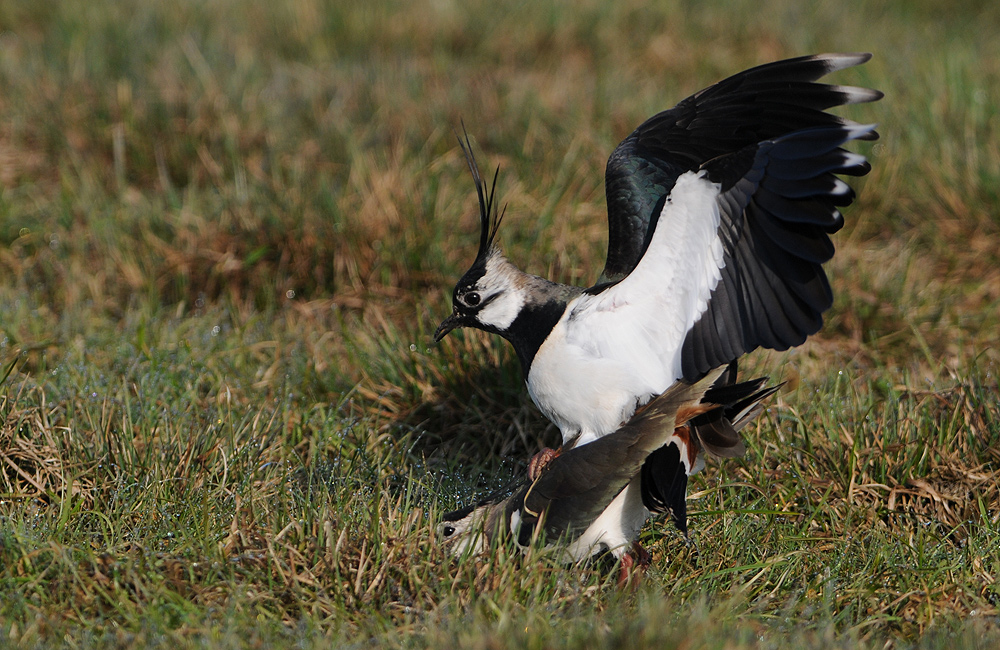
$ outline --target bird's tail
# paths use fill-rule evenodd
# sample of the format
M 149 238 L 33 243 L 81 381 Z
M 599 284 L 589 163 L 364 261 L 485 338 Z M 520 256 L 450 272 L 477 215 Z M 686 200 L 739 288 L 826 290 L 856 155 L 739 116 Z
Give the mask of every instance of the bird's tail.
M 641 470 L 643 503 L 652 513 L 670 513 L 677 528 L 686 534 L 686 489 L 688 476 L 700 470 L 704 464 L 704 452 L 720 457 L 741 457 L 745 452 L 745 446 L 738 432 L 763 411 L 764 401 L 779 389 L 780 385 L 766 387 L 767 377 L 736 383 L 736 369 L 732 364 L 726 371 L 715 374 L 712 387 L 702 393 L 699 409 L 691 409 L 692 416 L 685 419 L 678 414 L 676 427 L 666 444 L 649 455 Z
M 711 371 L 698 381 L 692 384 L 679 381 L 638 409 L 629 422 L 630 425 L 641 425 L 645 422 L 652 422 L 659 419 L 670 417 L 675 418 L 675 427 L 683 425 L 696 418 L 719 408 L 719 404 L 708 398 L 715 390 L 714 386 L 724 380 L 724 376 L 728 371 L 728 367 L 720 367 Z

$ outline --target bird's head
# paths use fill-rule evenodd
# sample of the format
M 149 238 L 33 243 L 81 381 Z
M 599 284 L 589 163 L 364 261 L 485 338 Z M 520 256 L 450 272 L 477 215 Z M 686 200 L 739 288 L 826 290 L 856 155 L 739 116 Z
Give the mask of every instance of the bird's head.
M 460 327 L 473 327 L 494 333 L 503 334 L 517 316 L 524 303 L 523 274 L 506 259 L 495 242 L 497 231 L 504 212 L 498 209 L 496 201 L 496 185 L 499 169 L 495 173 L 492 186 L 487 186 L 482 180 L 466 133 L 465 141 L 459 140 L 474 180 L 478 197 L 481 228 L 479 249 L 475 261 L 455 286 L 453 293 L 453 313 L 440 324 L 434 335 L 435 341 L 439 341 L 449 332 Z
M 494 514 L 500 507 L 497 503 L 487 502 L 481 502 L 473 506 L 470 506 L 445 514 L 436 530 L 438 539 L 444 543 L 450 555 L 454 557 L 460 557 L 466 554 L 476 554 L 484 552 L 489 546 L 493 531 L 489 526 L 495 526 Z

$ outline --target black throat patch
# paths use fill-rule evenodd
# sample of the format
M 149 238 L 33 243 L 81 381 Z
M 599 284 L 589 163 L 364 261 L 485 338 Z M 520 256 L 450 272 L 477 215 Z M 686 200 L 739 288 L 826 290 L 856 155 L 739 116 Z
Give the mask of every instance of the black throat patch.
M 540 304 L 526 305 L 517 316 L 503 336 L 509 340 L 514 347 L 521 364 L 523 375 L 527 378 L 533 358 L 544 341 L 561 318 L 567 306 L 567 301 L 553 299 Z

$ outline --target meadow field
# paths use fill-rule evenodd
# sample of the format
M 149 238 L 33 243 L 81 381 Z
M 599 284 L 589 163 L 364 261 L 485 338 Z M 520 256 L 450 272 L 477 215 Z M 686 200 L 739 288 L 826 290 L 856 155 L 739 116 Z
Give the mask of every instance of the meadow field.
M 1000 3 L 975 1 L 597 1 L 120 0 L 115 2 L 2 0 L 0 15 L 0 647 L 228 648 L 247 647 L 577 648 L 996 648 L 1000 635 Z M 455 135 L 464 121 L 483 170 L 500 166 L 499 193 L 507 208 L 501 239 L 511 259 L 532 273 L 588 285 L 602 268 L 606 242 L 603 171 L 612 148 L 645 118 L 724 76 L 777 58 L 829 51 L 871 51 L 872 62 L 831 79 L 884 90 L 884 100 L 839 111 L 857 121 L 879 123 L 880 141 L 854 147 L 872 160 L 827 268 L 836 297 L 821 332 L 792 352 L 751 354 L 744 372 L 787 382 L 764 415 L 745 431 L 746 458 L 712 463 L 689 485 L 690 541 L 662 520 L 647 525 L 641 540 L 655 558 L 638 589 L 621 589 L 597 567 L 567 568 L 541 550 L 522 556 L 505 549 L 461 564 L 450 560 L 432 533 L 440 514 L 520 477 L 531 454 L 559 439 L 525 393 L 516 357 L 500 339 L 466 330 L 433 345 L 431 333 L 450 310 L 450 289 L 474 257 L 478 239 L 475 192 Z

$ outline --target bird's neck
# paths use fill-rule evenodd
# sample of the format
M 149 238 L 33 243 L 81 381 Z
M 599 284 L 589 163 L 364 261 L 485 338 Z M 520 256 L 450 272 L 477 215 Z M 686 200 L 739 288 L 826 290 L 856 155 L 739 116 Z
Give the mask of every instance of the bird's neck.
M 569 302 L 582 293 L 582 288 L 553 282 L 543 278 L 518 271 L 520 277 L 519 287 L 524 297 L 524 303 L 516 318 L 512 321 L 509 327 L 499 333 L 512 344 L 521 363 L 523 374 L 527 377 L 532 361 L 540 346 L 561 318 Z

